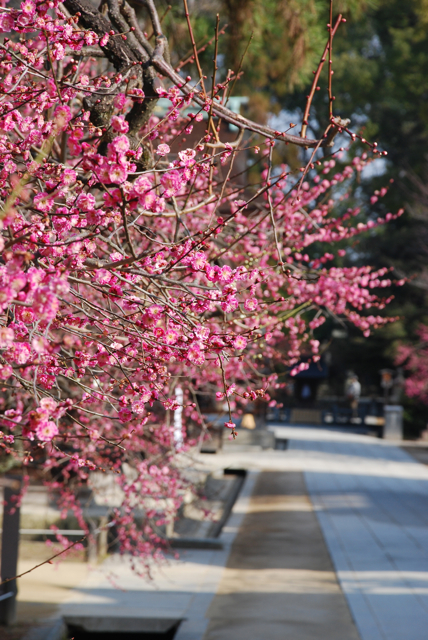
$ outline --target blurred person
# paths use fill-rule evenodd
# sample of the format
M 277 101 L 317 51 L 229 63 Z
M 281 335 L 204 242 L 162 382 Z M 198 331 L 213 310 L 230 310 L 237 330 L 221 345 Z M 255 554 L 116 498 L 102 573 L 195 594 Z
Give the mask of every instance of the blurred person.
M 307 383 L 303 386 L 301 394 L 301 398 L 305 400 L 310 400 L 312 396 L 311 388 L 310 387 Z
M 248 429 L 252 430 L 256 428 L 256 422 L 253 413 L 245 413 L 242 418 L 240 426 L 246 429 Z
M 354 418 L 358 417 L 358 407 L 359 401 L 361 394 L 361 383 L 360 383 L 357 375 L 352 374 L 347 382 L 346 391 L 346 395 L 350 403 L 350 406 L 352 410 L 352 417 Z

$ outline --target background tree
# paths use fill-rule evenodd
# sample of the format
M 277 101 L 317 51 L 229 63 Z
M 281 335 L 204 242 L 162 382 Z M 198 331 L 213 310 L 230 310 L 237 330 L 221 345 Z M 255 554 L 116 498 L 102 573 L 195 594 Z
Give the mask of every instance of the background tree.
M 428 230 L 426 224 L 426 199 L 423 186 L 426 174 L 426 149 L 428 132 L 425 77 L 428 71 L 428 55 L 426 29 L 428 11 L 425 1 L 416 0 L 404 4 L 397 2 L 376 2 L 354 19 L 347 21 L 335 40 L 334 47 L 335 108 L 339 114 L 350 118 L 368 140 L 380 139 L 388 154 L 377 171 L 365 175 L 356 198 L 371 216 L 375 217 L 391 207 L 405 207 L 406 214 L 387 227 L 362 237 L 352 256 L 348 254 L 347 259 L 358 265 L 367 262 L 377 266 L 394 267 L 396 275 L 409 277 L 409 283 L 402 289 L 394 292 L 395 298 L 386 313 L 400 316 L 399 321 L 390 325 L 363 344 L 356 334 L 345 346 L 344 358 L 353 365 L 366 380 L 367 388 L 374 385 L 379 379 L 377 369 L 393 367 L 398 345 L 402 340 L 418 342 L 418 326 L 427 319 L 426 276 L 426 261 L 428 241 Z M 426 423 L 426 409 L 413 401 L 406 402 L 406 423 L 409 434 L 416 435 Z M 315 101 L 313 131 L 323 124 L 322 115 L 326 99 L 325 95 L 317 95 Z M 372 198 L 373 192 L 392 182 L 387 195 L 377 201 Z M 286 99 L 285 103 L 290 110 L 301 100 L 301 95 L 295 94 Z
M 426 79 L 428 62 L 426 28 L 428 13 L 426 1 L 414 0 L 406 3 L 377 1 L 364 3 L 335 3 L 334 11 L 344 13 L 347 23 L 340 29 L 334 42 L 335 112 L 343 117 L 350 118 L 354 127 L 361 130 L 365 138 L 372 141 L 380 140 L 389 155 L 372 173 L 365 173 L 354 194 L 354 199 L 373 219 L 391 209 L 406 208 L 406 214 L 390 225 L 363 237 L 341 264 L 362 264 L 368 262 L 378 266 L 393 267 L 398 277 L 407 276 L 410 284 L 394 293 L 395 298 L 387 313 L 400 316 L 399 322 L 389 325 L 366 342 L 351 331 L 349 340 L 339 348 L 342 357 L 342 367 L 350 366 L 357 369 L 364 380 L 365 390 L 376 393 L 380 378 L 377 369 L 393 367 L 397 346 L 402 339 L 418 341 L 417 327 L 427 320 L 426 277 L 427 230 L 424 186 L 426 176 L 427 116 Z M 232 26 L 226 30 L 227 52 L 224 66 L 237 69 L 252 33 L 252 38 L 242 65 L 244 73 L 237 86 L 242 93 L 251 97 L 251 109 L 256 113 L 281 115 L 279 122 L 288 122 L 301 116 L 306 94 L 318 59 L 329 10 L 329 2 L 296 3 L 291 0 L 276 3 L 272 11 L 263 11 L 266 4 L 253 1 L 239 3 L 224 2 L 223 7 Z M 328 121 L 327 97 L 324 74 L 324 89 L 316 93 L 311 111 L 310 130 L 315 136 L 323 131 Z M 416 425 L 415 435 L 427 419 L 425 409 L 418 410 L 412 405 L 406 415 L 407 428 Z M 295 168 L 301 160 L 301 151 L 288 147 L 275 152 Z M 389 184 L 394 180 L 386 196 L 373 203 L 373 192 Z M 356 145 L 351 153 L 363 153 Z M 218 9 L 213 7 L 210 20 Z M 205 7 L 205 21 L 210 10 Z

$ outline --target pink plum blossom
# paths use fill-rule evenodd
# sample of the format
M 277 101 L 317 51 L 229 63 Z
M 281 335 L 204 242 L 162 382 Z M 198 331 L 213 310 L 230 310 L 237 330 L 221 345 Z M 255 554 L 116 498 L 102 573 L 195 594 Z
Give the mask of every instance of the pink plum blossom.
M 187 352 L 187 356 L 188 360 L 194 364 L 198 365 L 202 365 L 205 361 L 205 356 L 202 350 L 200 345 L 198 343 L 194 343 L 189 346 L 189 348 Z
M 187 149 L 178 153 L 179 157 L 183 165 L 187 167 L 192 166 L 194 163 L 194 159 L 196 155 L 196 151 L 193 149 Z
M 109 179 L 112 183 L 119 184 L 123 183 L 127 177 L 127 171 L 122 165 L 118 164 L 113 164 L 108 171 L 108 175 Z
M 164 156 L 170 153 L 170 148 L 167 144 L 163 143 L 159 144 L 156 150 L 156 153 L 160 156 Z
M 181 175 L 177 170 L 172 170 L 162 175 L 161 179 L 160 181 L 164 189 L 164 196 L 168 198 L 176 194 L 180 189 L 182 185 L 182 180 Z
M 233 342 L 233 346 L 237 349 L 243 349 L 246 347 L 247 343 L 247 339 L 243 336 L 237 336 Z
M 59 433 L 57 425 L 52 421 L 45 421 L 47 422 L 42 422 L 36 427 L 35 434 L 38 439 L 42 441 L 47 442 L 51 441 Z
M 111 120 L 111 123 L 113 130 L 121 133 L 125 133 L 129 130 L 129 126 L 125 119 L 123 117 L 119 116 L 113 116 Z
M 1 327 L 0 330 L 0 348 L 5 348 L 12 344 L 14 340 L 15 336 L 13 329 L 6 327 Z
M 245 300 L 244 305 L 245 310 L 249 311 L 253 311 L 257 309 L 258 305 L 258 303 L 257 299 L 253 298 L 249 298 Z

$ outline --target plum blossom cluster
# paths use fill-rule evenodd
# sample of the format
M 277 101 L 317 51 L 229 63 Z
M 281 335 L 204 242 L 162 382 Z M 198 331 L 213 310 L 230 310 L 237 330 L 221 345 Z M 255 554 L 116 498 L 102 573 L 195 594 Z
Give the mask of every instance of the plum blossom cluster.
M 223 143 L 217 113 L 241 124 L 226 110 L 227 82 L 217 86 L 211 98 L 174 72 L 135 25 L 125 33 L 120 21 L 133 20 L 124 3 L 121 19 L 88 11 L 79 0 L 23 1 L 19 8 L 0 7 L 0 27 L 11 36 L 0 45 L 0 379 L 0 444 L 2 456 L 13 456 L 25 467 L 42 467 L 65 515 L 72 511 L 86 529 L 78 497 L 82 485 L 97 488 L 100 474 L 117 479 L 123 502 L 111 514 L 122 551 L 137 557 L 155 554 L 165 536 L 164 527 L 178 509 L 188 485 L 180 454 L 199 443 L 207 428 L 197 399 L 201 393 L 227 403 L 229 416 L 224 425 L 236 435 L 234 417 L 255 399 L 274 402 L 273 393 L 279 384 L 275 369 L 278 361 L 294 375 L 309 365 L 301 354 L 320 360 L 322 350 L 316 332 L 329 315 L 339 315 L 361 329 L 364 335 L 391 320 L 380 314 L 391 298 L 389 271 L 344 265 L 346 242 L 402 213 L 374 219 L 369 212 L 346 207 L 345 192 L 372 158 L 364 154 L 346 165 L 339 152 L 296 175 L 286 166 L 272 165 L 273 138 L 257 139 L 264 163 L 258 186 L 241 186 L 236 159 L 249 154 L 240 135 Z M 174 435 L 172 412 L 179 408 L 177 387 L 184 393 L 182 439 Z M 170 102 L 164 118 L 154 111 L 159 96 Z M 196 126 L 201 128 L 192 145 L 185 140 Z M 261 126 L 245 125 L 259 135 Z

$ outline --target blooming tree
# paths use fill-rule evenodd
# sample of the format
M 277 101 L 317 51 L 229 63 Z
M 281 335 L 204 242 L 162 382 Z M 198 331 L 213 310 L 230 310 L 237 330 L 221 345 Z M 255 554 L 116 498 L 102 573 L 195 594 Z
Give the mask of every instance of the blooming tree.
M 86 0 L 24 0 L 18 8 L 0 7 L 0 27 L 6 34 L 0 46 L 0 219 L 1 229 L 0 302 L 1 454 L 24 466 L 41 464 L 48 486 L 57 491 L 64 516 L 72 509 L 86 530 L 77 491 L 94 474 L 113 473 L 122 490 L 123 504 L 111 513 L 123 551 L 145 558 L 161 545 L 163 523 L 180 504 L 184 490 L 183 454 L 196 443 L 185 436 L 175 441 L 171 413 L 177 409 L 177 388 L 184 392 L 183 416 L 204 434 L 205 426 L 197 400 L 200 393 L 215 394 L 230 407 L 226 427 L 237 436 L 232 413 L 258 397 L 270 401 L 269 390 L 279 384 L 272 367 L 267 373 L 266 362 L 280 358 L 294 375 L 309 365 L 301 362 L 302 349 L 309 349 L 314 362 L 320 359 L 316 330 L 329 315 L 341 316 L 367 334 L 387 321 L 378 313 L 389 301 L 378 292 L 392 283 L 386 269 L 335 266 L 335 256 L 346 252 L 333 246 L 400 214 L 390 214 L 384 219 L 359 221 L 360 210 L 346 207 L 346 186 L 379 153 L 375 144 L 337 170 L 335 161 L 349 157 L 344 149 L 331 153 L 336 133 L 355 139 L 346 122 L 334 117 L 329 81 L 329 125 L 320 141 L 306 137 L 310 105 L 324 62 L 331 62 L 333 36 L 342 19 L 329 26 L 329 40 L 314 77 L 300 135 L 275 130 L 242 117 L 227 108 L 229 93 L 238 73 L 228 72 L 219 83 L 216 55 L 209 85 L 200 67 L 188 14 L 189 31 L 198 78 L 171 66 L 168 44 L 153 0 L 138 0 L 146 14 L 138 17 L 127 0 L 106 0 L 98 10 Z M 298 173 L 274 162 L 275 145 L 299 145 L 309 159 Z M 261 165 L 259 185 L 242 185 L 236 167 L 240 154 L 248 154 Z M 236 141 L 222 142 L 224 124 L 236 128 Z M 160 97 L 168 106 L 164 115 L 154 111 Z M 193 130 L 202 132 L 193 145 L 185 145 Z
M 404 366 L 408 373 L 404 387 L 406 395 L 410 398 L 414 398 L 422 402 L 423 404 L 428 405 L 428 326 L 421 324 L 416 332 L 420 340 L 415 344 L 401 344 L 398 348 L 395 364 Z

